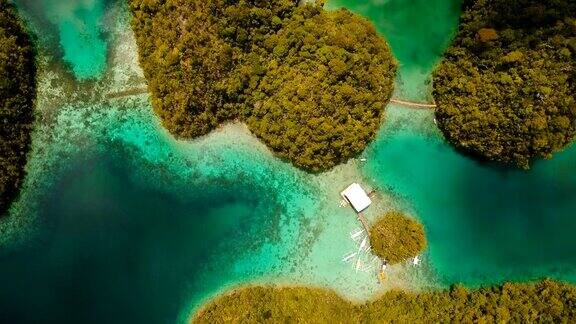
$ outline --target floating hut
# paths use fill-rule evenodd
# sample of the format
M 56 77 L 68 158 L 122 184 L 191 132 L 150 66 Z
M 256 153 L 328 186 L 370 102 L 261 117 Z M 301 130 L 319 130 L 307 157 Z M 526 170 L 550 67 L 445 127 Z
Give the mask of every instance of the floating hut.
M 371 205 L 372 202 L 368 195 L 362 188 L 359 184 L 353 183 L 343 191 L 341 193 L 342 197 L 348 201 L 352 206 L 357 213 L 361 212 Z

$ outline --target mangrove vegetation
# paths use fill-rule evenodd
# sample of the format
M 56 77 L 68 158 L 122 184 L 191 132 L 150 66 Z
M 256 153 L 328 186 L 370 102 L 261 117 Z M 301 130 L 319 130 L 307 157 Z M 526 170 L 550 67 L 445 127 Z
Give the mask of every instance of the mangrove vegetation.
M 304 287 L 244 287 L 220 296 L 204 305 L 191 319 L 191 323 L 227 323 L 231 322 L 246 323 L 389 323 L 496 323 L 508 322 L 519 323 L 545 322 L 550 323 L 570 323 L 576 321 L 576 289 L 573 285 L 547 280 L 536 283 L 509 283 L 499 286 L 469 290 L 461 286 L 453 286 L 451 290 L 415 293 L 399 291 L 390 291 L 376 299 L 363 304 L 354 304 L 327 290 Z
M 33 120 L 33 105 L 36 91 L 35 78 L 35 66 L 33 46 L 27 33 L 16 13 L 14 6 L 5 0 L 0 0 L 0 216 L 5 213 L 13 199 L 17 196 L 24 177 L 24 170 L 30 145 Z
M 321 2 L 299 5 L 299 0 L 206 0 L 129 0 L 141 63 L 148 81 L 154 109 L 164 125 L 171 133 L 180 138 L 192 138 L 206 134 L 225 121 L 238 120 L 246 122 L 252 132 L 279 156 L 308 171 L 317 172 L 326 170 L 360 153 L 374 136 L 381 123 L 384 109 L 393 92 L 393 83 L 397 65 L 386 42 L 367 20 L 344 9 L 332 12 L 325 11 Z
M 549 158 L 572 141 L 576 131 L 576 2 L 569 0 L 544 1 L 538 0 L 471 0 L 465 1 L 458 31 L 453 43 L 447 50 L 443 59 L 434 72 L 433 92 L 437 105 L 436 117 L 440 128 L 448 140 L 458 148 L 485 159 L 528 168 L 531 160 L 535 158 Z
M 372 250 L 377 256 L 391 264 L 399 263 L 409 258 L 414 257 L 421 253 L 426 247 L 427 243 L 423 226 L 415 220 L 406 216 L 399 212 L 390 212 L 377 220 L 376 222 L 370 229 L 369 237 Z

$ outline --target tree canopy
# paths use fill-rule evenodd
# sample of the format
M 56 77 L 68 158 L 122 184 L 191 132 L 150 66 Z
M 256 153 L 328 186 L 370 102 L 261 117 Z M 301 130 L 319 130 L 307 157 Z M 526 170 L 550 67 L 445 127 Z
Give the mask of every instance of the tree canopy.
M 299 287 L 245 287 L 217 297 L 202 307 L 191 319 L 191 323 L 226 323 L 230 322 L 255 323 L 269 322 L 278 323 L 292 322 L 297 323 L 383 323 L 391 322 L 402 323 L 494 323 L 498 322 L 529 323 L 537 322 L 568 323 L 576 321 L 576 288 L 571 285 L 547 280 L 538 283 L 520 284 L 507 283 L 501 286 L 470 290 L 460 286 L 453 286 L 450 290 L 415 293 L 391 291 L 372 301 L 356 305 L 340 297 L 333 292 L 315 288 Z
M 30 136 L 33 122 L 33 104 L 35 97 L 35 65 L 33 47 L 30 39 L 16 14 L 14 7 L 5 0 L 0 0 L 0 216 L 6 211 L 12 201 L 17 195 L 24 176 L 24 169 L 31 140 Z
M 528 168 L 531 158 L 548 158 L 571 142 L 576 132 L 576 2 L 569 0 L 544 1 L 538 0 L 471 0 L 465 2 L 459 29 L 453 43 L 446 52 L 444 58 L 434 72 L 434 96 L 438 105 L 436 116 L 439 126 L 449 141 L 458 148 L 485 159 Z
M 424 250 L 427 243 L 424 231 L 423 226 L 415 220 L 407 217 L 401 213 L 397 212 L 390 212 L 379 219 L 370 229 L 369 237 L 373 252 L 378 256 L 391 264 L 395 264 L 416 256 Z
M 315 172 L 326 170 L 361 152 L 377 131 L 381 123 L 384 109 L 393 92 L 393 83 L 397 65 L 386 42 L 368 21 L 345 10 L 326 12 L 320 3 L 299 5 L 297 0 L 260 1 L 256 0 L 169 0 L 130 0 L 141 63 L 149 83 L 152 95 L 152 103 L 164 126 L 177 137 L 192 138 L 205 134 L 223 122 L 234 119 L 245 121 L 253 133 L 265 142 L 279 156 L 304 169 Z

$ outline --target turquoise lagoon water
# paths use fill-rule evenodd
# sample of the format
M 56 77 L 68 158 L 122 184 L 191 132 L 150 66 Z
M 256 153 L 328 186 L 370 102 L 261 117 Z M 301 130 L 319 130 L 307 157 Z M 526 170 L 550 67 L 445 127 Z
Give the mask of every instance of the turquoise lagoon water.
M 107 45 L 104 39 L 104 17 L 106 6 L 112 1 L 90 0 L 16 0 L 17 5 L 38 25 L 37 28 L 42 32 L 38 33 L 39 37 L 46 42 L 51 38 L 56 38 L 59 42 L 62 59 L 71 66 L 73 72 L 77 79 L 82 80 L 92 79 L 100 77 L 106 68 L 106 61 Z
M 445 284 L 460 282 L 472 287 L 497 283 L 508 280 L 530 280 L 549 277 L 576 283 L 576 200 L 572 199 L 576 188 L 576 147 L 572 146 L 549 161 L 537 161 L 530 171 L 511 170 L 492 165 L 483 164 L 458 154 L 438 136 L 429 136 L 421 132 L 415 132 L 413 126 L 404 124 L 415 114 L 400 108 L 391 108 L 396 114 L 389 123 L 396 127 L 386 127 L 375 144 L 365 153 L 369 161 L 363 170 L 378 183 L 400 197 L 425 225 L 429 242 L 429 259 L 439 278 Z
M 528 173 L 477 163 L 457 153 L 444 143 L 432 122 L 433 113 L 390 106 L 387 121 L 374 143 L 363 154 L 368 160 L 366 164 L 352 163 L 325 174 L 311 177 L 272 157 L 270 153 L 242 127 L 235 124 L 195 141 L 175 141 L 158 125 L 145 96 L 113 102 L 65 102 L 53 105 L 52 96 L 67 96 L 43 85 L 39 94 L 39 119 L 24 191 L 7 218 L 0 219 L 0 322 L 19 323 L 47 322 L 166 323 L 186 320 L 190 310 L 206 298 L 231 286 L 253 281 L 321 284 L 350 297 L 373 295 L 364 291 L 376 288 L 374 276 L 358 274 L 340 263 L 340 256 L 354 246 L 346 237 L 349 230 L 357 225 L 349 210 L 337 208 L 338 188 L 359 178 L 379 188 L 384 198 L 381 202 L 409 210 L 425 224 L 429 241 L 424 263 L 442 287 L 459 281 L 473 286 L 548 276 L 576 282 L 576 235 L 576 204 L 572 198 L 576 190 L 576 149 L 572 147 L 550 161 L 539 161 Z M 331 7 L 345 6 L 369 17 L 388 38 L 402 66 L 397 96 L 426 101 L 427 76 L 455 27 L 458 11 L 453 1 L 390 0 L 365 2 L 332 0 Z M 85 21 L 84 15 L 109 7 L 103 2 L 84 1 L 61 7 L 34 13 L 60 36 L 60 24 L 51 22 L 49 10 L 63 10 L 62 16 L 71 21 Z M 73 55 L 67 59 L 75 71 L 80 71 L 90 59 L 67 42 L 73 38 L 57 37 L 61 48 Z M 86 23 L 83 28 L 86 43 L 92 50 L 107 42 L 97 23 Z M 95 84 L 95 92 L 122 91 L 121 86 Z M 116 56 L 125 57 L 136 48 L 119 44 Z M 105 73 L 115 70 L 131 70 L 122 66 L 104 66 Z M 57 84 L 44 75 L 41 83 Z

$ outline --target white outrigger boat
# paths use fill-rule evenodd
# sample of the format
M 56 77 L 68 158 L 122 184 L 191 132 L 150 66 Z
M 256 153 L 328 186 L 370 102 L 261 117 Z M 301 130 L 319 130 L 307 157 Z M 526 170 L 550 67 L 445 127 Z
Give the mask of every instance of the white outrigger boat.
M 342 258 L 342 262 L 348 263 L 349 262 L 357 255 L 357 252 L 353 252 L 351 253 L 346 255 Z
M 361 243 L 359 248 L 359 252 L 361 251 L 365 251 L 369 250 L 370 247 L 368 243 L 368 237 L 364 237 L 364 238 Z
M 351 239 L 355 241 L 356 241 L 361 237 L 364 232 L 364 230 L 362 229 L 358 229 L 356 230 L 351 232 L 350 235 Z
M 362 269 L 362 266 L 363 264 L 361 259 L 357 259 L 355 266 L 355 271 L 357 272 Z

